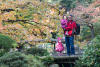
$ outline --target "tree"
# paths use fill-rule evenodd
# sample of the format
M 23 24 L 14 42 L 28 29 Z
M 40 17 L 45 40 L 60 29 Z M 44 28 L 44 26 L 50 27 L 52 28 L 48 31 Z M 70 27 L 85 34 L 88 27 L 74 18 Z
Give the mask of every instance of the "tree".
M 49 30 L 50 32 L 50 30 L 57 31 L 57 30 L 59 25 L 60 28 L 59 14 L 59 10 L 58 5 L 52 5 L 46 2 L 41 2 L 38 0 L 31 1 L 31 0 L 30 1 L 24 0 L 26 1 L 22 0 L 21 0 L 20 4 L 19 1 L 15 0 L 17 1 L 5 1 L 8 3 L 3 2 L 1 6 L 3 8 L 0 8 L 4 11 L 1 12 L 1 18 L 2 24 L 7 28 L 3 30 L 0 32 L 11 37 L 19 43 L 23 44 L 24 42 L 28 42 L 30 44 L 34 44 L 33 40 L 37 38 L 38 39 L 49 39 L 51 34 L 50 34 Z M 13 9 L 13 11 L 9 10 L 9 7 L 13 7 L 10 9 Z M 60 31 L 63 29 L 59 29 L 58 31 Z M 61 34 L 60 32 L 58 33 Z
M 99 14 L 100 10 L 97 5 L 100 4 L 98 2 L 100 1 L 97 1 L 99 0 L 95 1 L 89 5 L 87 6 L 89 7 L 86 7 L 82 5 L 77 6 L 72 12 L 69 12 L 75 16 L 76 23 L 77 21 L 79 23 L 84 26 L 81 26 L 83 27 L 85 26 L 84 25 L 89 27 L 91 32 L 91 38 L 93 39 L 95 37 L 94 32 L 94 27 L 93 23 L 99 22 L 99 18 L 98 20 L 99 16 Z M 98 7 L 95 7 L 96 6 Z
M 87 6 L 95 1 L 96 0 L 78 0 L 78 2 L 79 2 L 85 6 Z
M 61 5 L 67 9 L 67 11 L 69 11 L 74 8 L 75 8 L 77 0 L 61 0 L 60 3 Z

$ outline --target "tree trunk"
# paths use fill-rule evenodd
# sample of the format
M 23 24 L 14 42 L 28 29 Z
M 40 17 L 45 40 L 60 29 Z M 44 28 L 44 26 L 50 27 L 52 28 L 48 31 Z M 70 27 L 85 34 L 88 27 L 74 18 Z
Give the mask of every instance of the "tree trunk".
M 94 33 L 94 29 L 93 24 L 88 24 L 89 27 L 91 31 L 91 38 L 93 39 L 95 37 Z
M 94 30 L 95 29 L 91 28 L 91 37 L 94 38 Z

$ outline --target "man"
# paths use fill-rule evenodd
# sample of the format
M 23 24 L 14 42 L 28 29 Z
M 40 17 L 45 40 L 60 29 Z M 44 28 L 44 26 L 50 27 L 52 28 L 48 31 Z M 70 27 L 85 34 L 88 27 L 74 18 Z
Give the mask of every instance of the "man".
M 71 19 L 74 17 L 71 15 L 69 16 L 68 17 L 68 22 L 65 28 L 65 41 L 67 49 L 67 55 L 75 55 L 74 42 L 74 34 L 76 27 L 76 22 L 72 20 L 74 19 Z

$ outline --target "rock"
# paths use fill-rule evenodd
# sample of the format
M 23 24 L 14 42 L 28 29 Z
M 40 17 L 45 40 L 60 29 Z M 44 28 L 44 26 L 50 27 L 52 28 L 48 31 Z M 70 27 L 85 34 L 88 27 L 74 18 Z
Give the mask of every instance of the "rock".
M 59 65 L 57 64 L 52 64 L 48 67 L 59 67 Z

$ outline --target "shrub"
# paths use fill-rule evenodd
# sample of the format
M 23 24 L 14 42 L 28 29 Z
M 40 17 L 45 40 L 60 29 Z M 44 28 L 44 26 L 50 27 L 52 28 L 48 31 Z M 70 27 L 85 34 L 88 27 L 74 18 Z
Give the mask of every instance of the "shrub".
M 84 26 L 81 32 L 82 40 L 88 40 L 86 39 L 91 40 L 91 32 L 89 27 L 85 26 Z M 96 36 L 100 34 L 100 30 L 99 32 L 100 28 L 100 23 L 98 22 L 93 24 L 94 26 L 94 35 Z
M 8 36 L 7 36 L 0 34 L 0 55 L 1 57 L 4 53 L 9 51 L 11 47 L 12 48 L 13 48 L 17 46 L 17 45 L 16 41 L 15 41 Z
M 87 6 L 95 1 L 96 0 L 78 0 L 82 5 Z
M 31 54 L 32 55 L 39 60 L 41 60 L 44 65 L 47 66 L 49 65 L 47 64 L 50 64 L 54 62 L 54 61 L 53 57 L 50 56 L 48 51 L 46 49 L 35 47 L 34 47 L 27 49 L 25 52 L 25 54 Z
M 81 32 L 82 40 L 89 39 L 91 39 L 91 32 L 89 27 L 85 26 L 84 26 Z
M 0 67 L 10 67 L 7 65 L 1 64 Z
M 38 56 L 34 56 L 36 59 L 41 60 L 43 64 L 47 67 L 50 65 L 48 64 L 53 64 L 54 62 L 54 58 L 51 56 L 44 56 L 42 57 Z
M 100 33 L 99 29 L 100 31 L 100 23 L 98 22 L 96 23 L 94 23 L 94 28 L 95 36 L 99 35 Z
M 44 67 L 44 65 L 40 62 L 42 61 L 38 60 L 31 55 L 26 55 L 22 53 L 18 52 L 11 52 L 13 53 L 8 53 L 1 57 L 0 58 L 0 65 L 4 65 L 6 67 L 6 66 L 13 67 Z
M 91 43 L 84 47 L 84 50 L 83 55 L 79 58 L 80 59 L 76 61 L 76 67 L 100 67 L 100 63 L 99 65 L 100 61 L 100 35 L 96 36 L 91 42 Z
M 54 58 L 50 56 L 45 56 L 47 57 L 40 58 L 43 63 L 45 64 L 49 64 L 54 62 Z
M 45 56 L 49 55 L 49 53 L 46 49 L 34 47 L 30 48 L 25 51 L 25 54 L 31 54 L 35 56 Z

